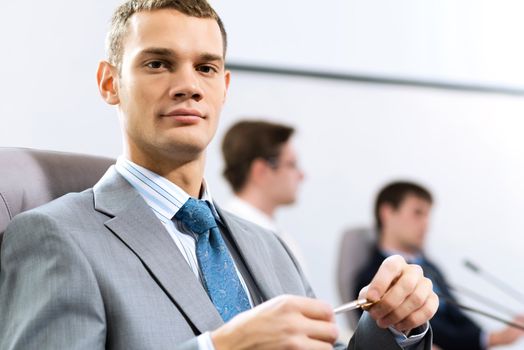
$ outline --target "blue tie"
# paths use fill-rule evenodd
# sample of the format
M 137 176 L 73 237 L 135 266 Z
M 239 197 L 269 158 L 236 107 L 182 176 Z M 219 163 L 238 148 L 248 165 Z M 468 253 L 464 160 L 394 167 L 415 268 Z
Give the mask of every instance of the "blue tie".
M 238 276 L 231 256 L 223 240 L 215 219 L 207 202 L 190 198 L 186 202 L 179 210 L 174 217 L 184 223 L 186 227 L 198 235 L 196 241 L 196 253 L 205 287 L 210 298 L 224 321 L 226 322 L 239 313 L 251 308 L 246 292 L 241 284 Z

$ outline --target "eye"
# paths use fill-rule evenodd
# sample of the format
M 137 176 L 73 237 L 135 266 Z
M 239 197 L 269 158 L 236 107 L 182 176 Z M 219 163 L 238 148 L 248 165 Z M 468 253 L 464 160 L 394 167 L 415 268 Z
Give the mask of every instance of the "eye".
M 218 71 L 218 69 L 213 66 L 209 65 L 202 65 L 198 67 L 197 70 L 203 73 L 210 74 L 219 72 Z
M 151 69 L 154 70 L 168 69 L 168 65 L 166 62 L 158 60 L 153 60 L 155 61 L 151 61 L 145 64 L 146 67 Z

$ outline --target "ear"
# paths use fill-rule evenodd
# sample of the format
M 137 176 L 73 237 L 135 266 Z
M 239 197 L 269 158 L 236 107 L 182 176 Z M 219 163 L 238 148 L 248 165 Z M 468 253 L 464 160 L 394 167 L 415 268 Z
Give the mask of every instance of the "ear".
M 394 209 L 390 204 L 384 203 L 386 204 L 382 204 L 379 209 L 379 214 L 382 224 L 384 225 L 385 222 L 389 220 L 389 219 L 392 215 L 394 211 Z
M 119 104 L 120 100 L 118 94 L 118 72 L 116 68 L 106 61 L 101 61 L 98 66 L 97 75 L 97 82 L 100 93 L 102 97 L 108 104 L 115 105 Z
M 224 76 L 225 84 L 225 88 L 224 92 L 223 101 L 224 103 L 226 100 L 227 94 L 229 87 L 230 83 L 231 73 L 229 70 L 226 70 Z

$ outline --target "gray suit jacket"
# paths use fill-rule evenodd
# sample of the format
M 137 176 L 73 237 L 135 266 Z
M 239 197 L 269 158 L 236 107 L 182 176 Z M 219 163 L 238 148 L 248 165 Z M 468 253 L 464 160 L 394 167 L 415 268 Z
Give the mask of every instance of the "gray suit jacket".
M 206 293 L 163 226 L 139 194 L 112 167 L 94 188 L 80 193 L 69 194 L 48 204 L 17 216 L 6 231 L 0 257 L 0 350 L 21 349 L 198 349 L 195 335 L 218 328 L 223 322 Z M 283 294 L 315 296 L 295 260 L 275 235 L 225 212 L 219 212 L 264 300 Z M 389 331 L 380 330 L 369 317 L 364 317 L 350 345 L 350 349 L 399 349 Z M 429 349 L 430 340 L 429 336 L 417 349 Z

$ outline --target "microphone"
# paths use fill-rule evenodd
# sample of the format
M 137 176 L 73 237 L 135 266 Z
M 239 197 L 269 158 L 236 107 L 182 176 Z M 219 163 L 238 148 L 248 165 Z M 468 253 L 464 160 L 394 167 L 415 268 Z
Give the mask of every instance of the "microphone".
M 521 293 L 508 284 L 504 282 L 494 275 L 487 272 L 483 270 L 477 265 L 468 260 L 464 260 L 464 265 L 471 271 L 477 274 L 512 298 L 523 304 L 524 304 L 524 294 Z
M 471 270 L 476 273 L 478 273 L 480 272 L 480 268 L 476 265 L 470 261 L 469 260 L 465 260 L 464 263 L 465 266 Z
M 439 298 L 463 310 L 475 313 L 492 319 L 500 322 L 509 326 L 522 330 L 524 330 L 524 325 L 513 322 L 494 315 L 490 313 L 474 308 L 459 303 L 454 300 L 443 295 L 438 293 Z

